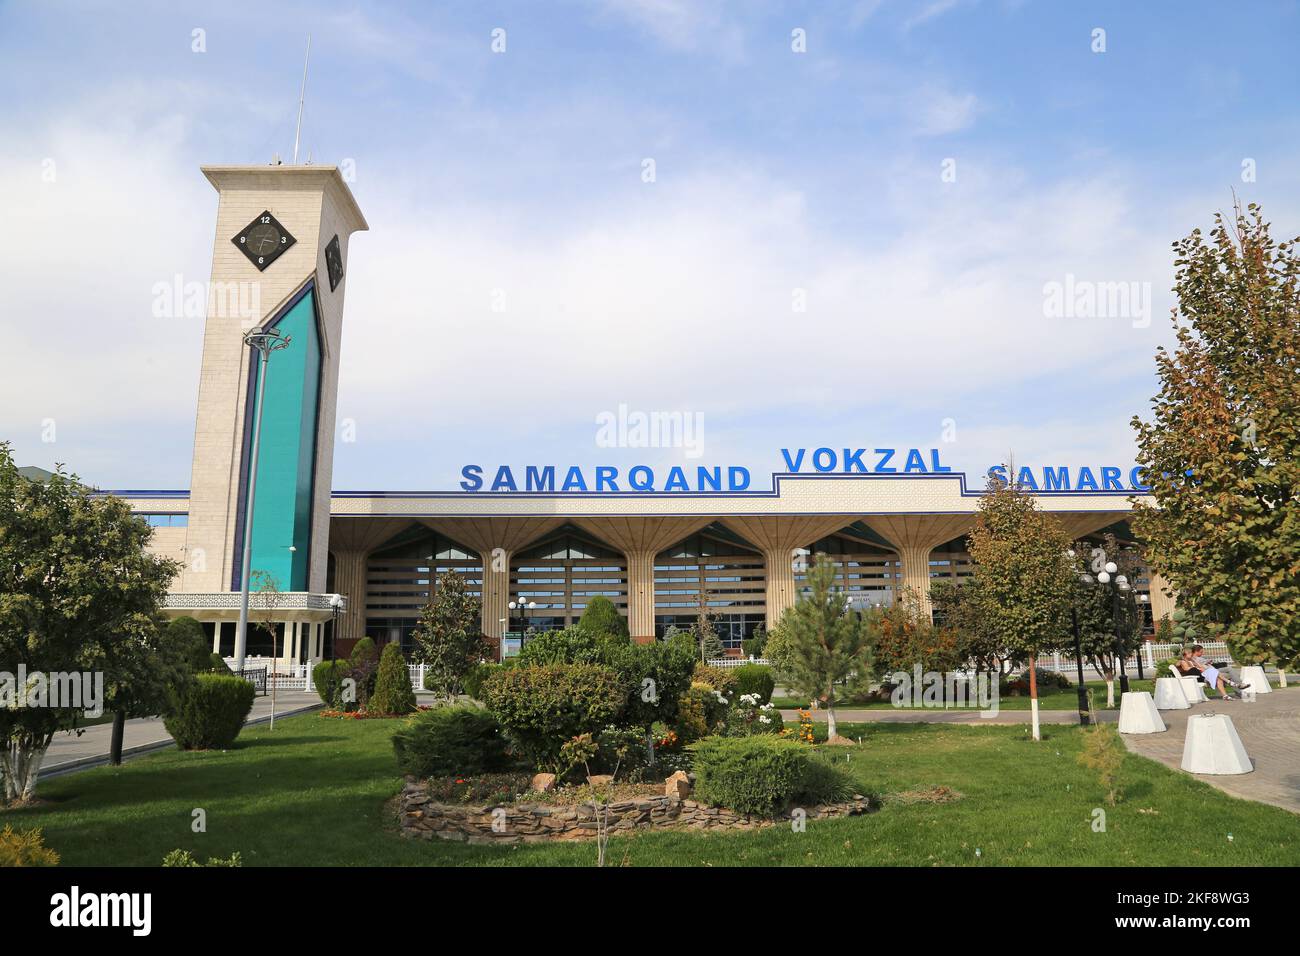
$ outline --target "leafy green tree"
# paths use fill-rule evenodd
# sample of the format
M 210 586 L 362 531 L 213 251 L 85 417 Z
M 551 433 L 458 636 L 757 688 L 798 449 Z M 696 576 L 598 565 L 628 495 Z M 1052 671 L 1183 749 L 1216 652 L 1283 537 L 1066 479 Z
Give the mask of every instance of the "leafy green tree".
M 416 710 L 416 700 L 409 676 L 409 670 L 405 658 L 398 643 L 390 643 L 384 646 L 381 656 L 375 690 L 368 703 L 368 712 L 389 715 L 406 715 Z
M 824 698 L 828 719 L 828 734 L 832 738 L 838 735 L 835 708 L 835 685 L 848 679 L 865 680 L 872 673 L 872 652 L 869 630 L 860 613 L 850 609 L 843 592 L 837 585 L 839 574 L 837 565 L 824 554 L 819 554 L 805 577 L 805 588 L 793 606 L 786 609 L 781 618 L 778 630 L 781 634 L 782 672 L 789 686 L 811 698 Z M 775 633 L 769 640 L 769 648 L 776 637 Z
M 579 620 L 579 627 L 597 634 L 603 634 L 625 639 L 630 638 L 627 620 L 618 610 L 615 604 L 608 597 L 597 595 L 589 600 Z
M 933 581 L 930 596 L 935 623 L 956 633 L 957 655 L 962 661 L 971 661 L 977 673 L 999 671 L 1007 653 L 1000 643 L 995 629 L 991 628 L 981 615 L 982 603 L 979 599 L 978 583 L 968 579 L 964 582 L 946 581 Z
M 480 626 L 481 603 L 478 599 L 469 594 L 464 577 L 456 571 L 447 571 L 438 577 L 432 600 L 422 609 L 418 625 L 413 634 L 417 660 L 426 665 L 425 687 L 440 695 L 453 700 L 463 692 L 464 682 L 471 669 L 492 652 Z
M 1070 628 L 1070 609 L 1078 577 L 1069 553 L 1071 540 L 1055 518 L 1039 510 L 1035 499 L 1016 484 L 992 478 L 979 504 L 979 513 L 969 540 L 978 616 L 989 636 L 1012 654 L 1029 660 L 1032 728 L 1034 740 L 1040 739 L 1036 673 L 1036 657 L 1061 645 Z
M 8 443 L 0 443 L 0 669 L 14 674 L 22 663 L 29 674 L 87 673 L 102 674 L 106 709 L 132 710 L 147 694 L 135 683 L 142 678 L 160 682 L 146 689 L 152 692 L 164 683 L 171 668 L 157 666 L 162 653 L 161 605 L 179 565 L 145 550 L 152 531 L 120 497 L 95 495 L 60 468 L 46 482 L 33 482 L 17 473 Z M 78 729 L 85 722 L 83 707 L 0 706 L 0 773 L 5 801 L 27 801 L 34 796 L 40 766 L 55 732 Z
M 1174 244 L 1176 308 L 1172 317 L 1178 343 L 1172 352 L 1160 348 L 1155 357 L 1160 386 L 1150 421 L 1134 416 L 1138 455 L 1154 504 L 1136 501 L 1132 526 L 1146 544 L 1148 561 L 1174 588 L 1196 631 L 1225 638 L 1237 659 L 1249 663 L 1294 661 L 1300 651 L 1300 261 L 1294 241 L 1275 243 L 1257 204 L 1236 207 L 1230 219 L 1218 213 L 1208 239 L 1198 229 Z

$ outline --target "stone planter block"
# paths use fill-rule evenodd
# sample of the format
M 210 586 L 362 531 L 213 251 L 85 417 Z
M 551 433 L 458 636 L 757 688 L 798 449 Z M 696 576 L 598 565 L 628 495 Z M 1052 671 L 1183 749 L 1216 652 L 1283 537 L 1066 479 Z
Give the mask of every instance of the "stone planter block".
M 1244 684 L 1250 684 L 1253 691 L 1257 694 L 1265 694 L 1270 693 L 1272 689 L 1269 683 L 1263 666 L 1258 665 L 1242 666 L 1240 682 Z
M 1183 770 L 1198 774 L 1225 775 L 1250 773 L 1253 767 L 1229 716 L 1221 714 L 1206 714 L 1189 717 L 1187 724 L 1187 732 L 1181 766 Z
M 1158 710 L 1174 710 L 1189 709 L 1191 705 L 1180 683 L 1180 679 L 1171 677 L 1156 678 L 1154 701 Z
M 1189 705 L 1200 703 L 1208 699 L 1204 692 L 1204 686 L 1196 677 L 1179 677 L 1179 681 Z
M 1150 693 L 1143 691 L 1130 692 L 1122 695 L 1118 729 L 1120 733 L 1135 734 L 1161 733 L 1167 730 Z

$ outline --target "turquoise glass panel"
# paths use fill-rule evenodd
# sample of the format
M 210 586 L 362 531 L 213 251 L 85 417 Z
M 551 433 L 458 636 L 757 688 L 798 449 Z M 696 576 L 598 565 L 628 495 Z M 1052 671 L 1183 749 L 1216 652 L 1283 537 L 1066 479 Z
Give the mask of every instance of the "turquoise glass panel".
M 311 543 L 311 525 L 321 364 L 321 352 L 312 291 L 308 291 L 274 326 L 291 339 L 288 347 L 271 353 L 263 406 L 253 525 L 251 566 L 254 576 L 260 571 L 273 576 L 280 591 L 307 591 Z

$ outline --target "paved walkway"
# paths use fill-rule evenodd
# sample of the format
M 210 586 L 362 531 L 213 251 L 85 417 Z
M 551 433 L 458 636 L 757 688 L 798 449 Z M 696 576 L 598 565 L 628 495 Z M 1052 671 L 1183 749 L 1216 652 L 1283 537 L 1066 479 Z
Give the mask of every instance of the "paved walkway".
M 1213 713 L 1229 715 L 1255 768 L 1251 773 L 1239 775 L 1191 775 L 1234 796 L 1276 805 L 1300 814 L 1300 689 L 1289 688 L 1257 697 L 1256 703 L 1211 701 L 1201 703 L 1188 710 L 1160 712 L 1169 730 L 1162 734 L 1125 735 L 1124 739 L 1130 751 L 1155 760 L 1180 771 L 1187 721 L 1193 715 Z
M 88 727 L 80 736 L 70 733 L 58 733 L 47 752 L 40 776 L 47 777 L 106 763 L 110 749 L 112 726 L 111 722 Z M 123 754 L 125 759 L 170 745 L 172 741 L 159 717 L 127 720 L 124 731 Z M 276 718 L 320 706 L 321 702 L 318 693 L 281 690 L 276 693 Z M 254 724 L 269 721 L 271 710 L 271 697 L 267 695 L 256 697 L 246 724 Z

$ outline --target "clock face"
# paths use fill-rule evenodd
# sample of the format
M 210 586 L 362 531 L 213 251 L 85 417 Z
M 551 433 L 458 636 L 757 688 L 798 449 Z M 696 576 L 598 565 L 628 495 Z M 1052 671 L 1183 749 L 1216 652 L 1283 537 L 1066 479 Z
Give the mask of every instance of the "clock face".
M 231 240 L 261 272 L 269 266 L 282 254 L 295 244 L 296 240 L 267 210 L 258 217 Z
M 325 255 L 331 292 L 335 291 L 338 285 L 343 280 L 344 270 L 339 238 L 336 234 L 326 246 Z

